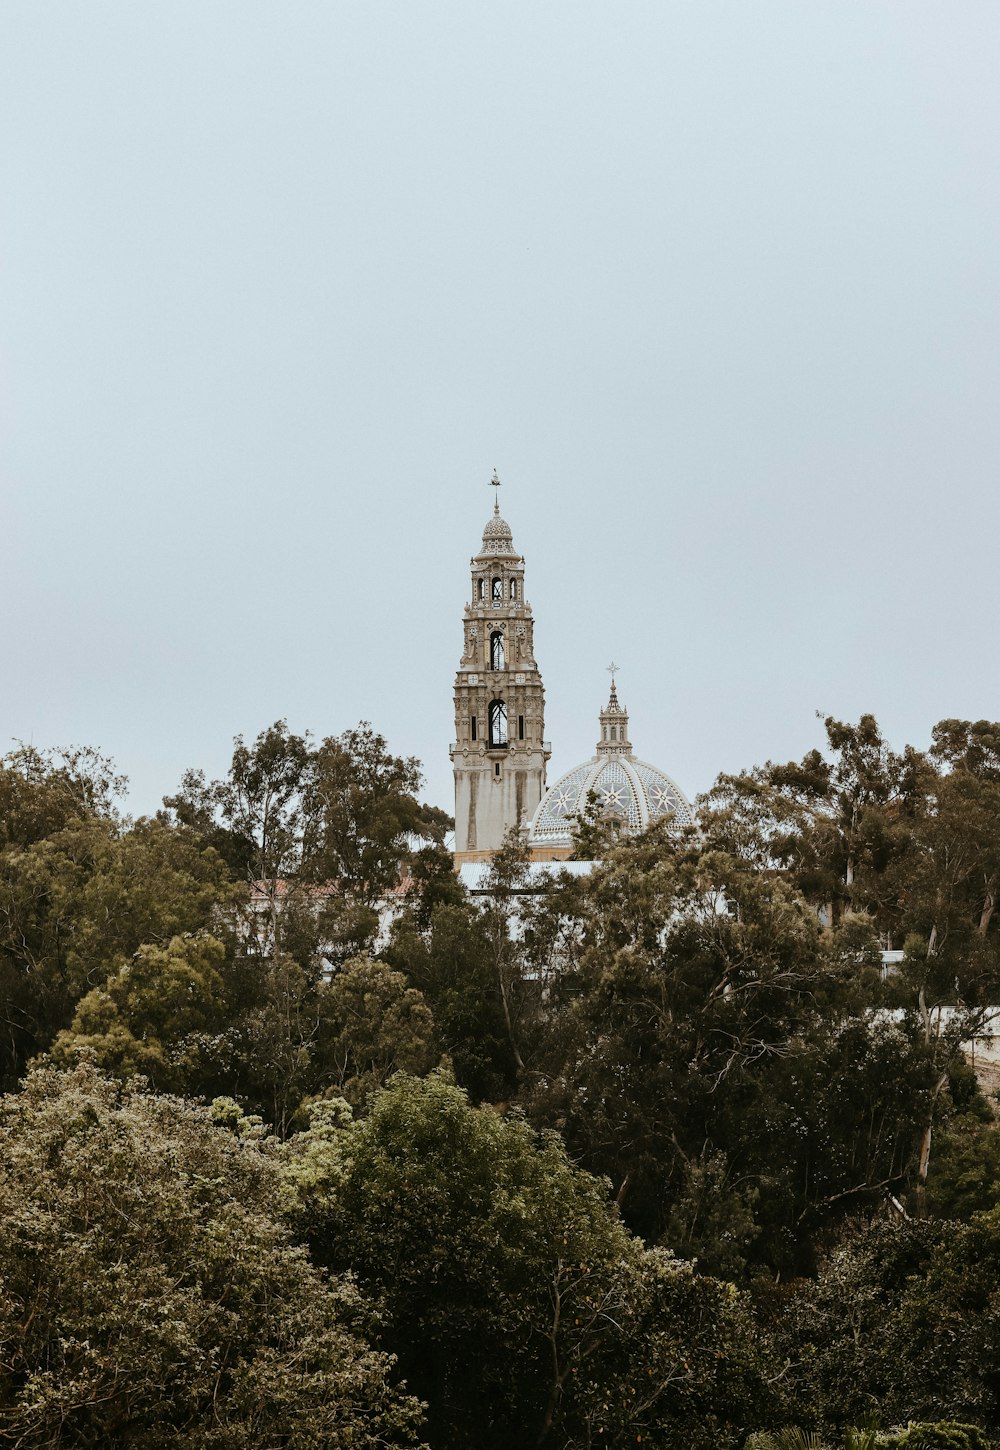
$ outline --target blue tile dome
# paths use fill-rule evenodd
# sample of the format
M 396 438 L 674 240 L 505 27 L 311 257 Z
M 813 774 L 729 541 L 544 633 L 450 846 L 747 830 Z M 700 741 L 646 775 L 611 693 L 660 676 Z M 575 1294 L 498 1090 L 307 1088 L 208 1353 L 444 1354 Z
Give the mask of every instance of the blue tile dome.
M 532 818 L 529 833 L 529 846 L 571 849 L 577 818 L 585 813 L 590 792 L 595 794 L 598 810 L 630 832 L 641 832 L 660 819 L 669 816 L 677 829 L 694 824 L 694 811 L 677 783 L 661 769 L 633 757 L 628 734 L 628 716 L 612 685 L 610 699 L 600 716 L 601 734 L 595 756 L 563 774 L 545 793 Z

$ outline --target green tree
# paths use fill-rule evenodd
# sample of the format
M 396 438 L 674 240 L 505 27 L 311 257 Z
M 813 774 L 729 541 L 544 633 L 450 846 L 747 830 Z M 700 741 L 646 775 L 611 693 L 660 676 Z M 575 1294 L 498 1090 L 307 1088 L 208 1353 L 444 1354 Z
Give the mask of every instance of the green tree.
M 390 964 L 405 975 L 422 994 L 432 1012 L 439 1046 L 451 1061 L 457 1082 L 476 1101 L 499 1101 L 512 1095 L 516 1085 L 516 1069 L 491 956 L 492 948 L 482 915 L 464 897 L 457 902 L 437 904 L 432 910 L 428 928 L 421 929 L 418 917 L 407 911 L 395 925 L 386 955 Z
M 572 1167 L 556 1134 L 536 1135 L 521 1117 L 471 1107 L 462 1092 L 437 1074 L 422 1081 L 399 1076 L 371 1101 L 364 1121 L 331 1123 L 328 1104 L 316 1127 L 288 1144 L 285 1170 L 297 1217 L 321 1261 L 336 1269 L 349 1265 L 380 1307 L 386 1338 L 414 1390 L 429 1400 L 430 1440 L 441 1449 L 519 1445 L 633 1445 L 640 1440 L 702 1447 L 735 1445 L 748 1418 L 766 1414 L 762 1362 L 746 1307 L 734 1289 L 693 1275 L 689 1266 L 643 1247 L 624 1230 L 609 1204 L 604 1184 Z
M 223 1027 L 226 1018 L 225 945 L 210 935 L 175 937 L 164 947 L 145 945 L 100 987 L 94 988 L 78 1005 L 71 1028 L 60 1033 L 51 1051 L 53 1062 L 70 1066 L 81 1052 L 87 1053 L 102 1071 L 121 1077 L 143 1074 L 157 1090 L 195 1092 L 202 1088 L 199 1047 L 205 1033 Z
M 821 929 L 815 915 L 786 881 L 657 827 L 642 837 L 619 843 L 580 889 L 573 957 L 575 993 L 562 1001 L 564 1059 L 533 1084 L 528 1100 L 535 1119 L 560 1128 L 586 1168 L 608 1175 L 627 1222 L 648 1239 L 682 1247 L 716 1272 L 733 1273 L 749 1248 L 773 1268 L 795 1269 L 817 1223 L 897 1187 L 912 1144 L 922 1082 L 910 1073 L 908 1040 L 858 1016 L 871 986 L 870 953 L 852 929 L 845 944 Z M 878 1096 L 902 1061 L 905 1094 L 893 1091 L 882 1108 Z
M 323 992 L 321 1037 L 317 1050 L 325 1082 L 356 1106 L 376 1088 L 381 1087 L 396 1070 L 418 1075 L 428 1072 L 437 1062 L 433 1017 L 421 993 L 407 983 L 406 977 L 380 961 L 361 956 L 344 964 Z
M 858 1422 L 875 1415 L 891 1424 L 948 1420 L 979 1424 L 990 1436 L 1000 1431 L 1000 1334 L 997 1307 L 1000 1302 L 1000 1210 L 974 1216 L 968 1224 L 928 1220 L 877 1223 L 853 1236 L 831 1256 L 815 1284 L 805 1285 L 789 1304 L 775 1329 L 789 1364 L 789 1390 L 832 1425 Z
M 416 837 L 442 843 L 452 819 L 435 808 L 420 805 L 416 794 L 423 782 L 417 759 L 392 756 L 384 738 L 363 721 L 358 727 L 324 740 L 315 752 L 310 787 L 309 823 L 305 850 L 313 877 L 346 883 L 354 894 L 370 906 L 398 882 L 400 863 L 409 856 L 411 838 Z
M 360 1338 L 367 1312 L 350 1285 L 317 1272 L 280 1221 L 280 1184 L 268 1144 L 214 1125 L 207 1110 L 102 1079 L 83 1065 L 65 1076 L 49 1068 L 32 1071 L 21 1094 L 0 1101 L 0 1343 L 0 1437 L 22 1446 L 139 1444 L 150 1447 L 365 1447 L 369 1450 L 414 1443 L 419 1407 L 391 1384 L 391 1362 Z
M 769 763 L 737 775 L 723 775 L 700 804 L 699 820 L 710 842 L 761 870 L 780 869 L 811 904 L 824 908 L 832 926 L 845 911 L 870 911 L 880 931 L 891 933 L 897 920 L 896 880 L 891 868 L 908 849 L 908 814 L 914 774 L 922 758 L 910 750 L 899 756 L 889 748 L 873 715 L 863 715 L 855 726 L 826 716 L 827 756 L 814 749 L 799 762 Z
M 409 881 L 405 901 L 408 924 L 414 929 L 425 932 L 429 929 L 433 912 L 436 907 L 445 905 L 460 906 L 465 900 L 465 892 L 456 874 L 453 854 L 443 845 L 431 844 L 415 852 L 409 862 Z
M 592 787 L 587 793 L 582 811 L 571 819 L 573 823 L 573 848 L 571 860 L 601 860 L 621 833 L 621 821 L 604 812 L 597 792 Z
M 914 846 L 900 893 L 905 901 L 906 961 L 894 984 L 896 1001 L 910 1012 L 915 1031 L 932 1069 L 932 1082 L 921 1127 L 916 1210 L 925 1212 L 934 1128 L 949 1080 L 963 1061 L 964 1045 L 981 1033 L 1000 994 L 1000 935 L 995 917 L 995 899 L 1000 870 L 1000 725 L 949 720 L 935 726 L 930 757 L 919 775 L 925 806 L 912 825 Z
M 304 967 L 317 967 L 323 957 L 340 962 L 370 947 L 378 930 L 380 904 L 399 884 L 417 839 L 441 843 L 451 818 L 416 800 L 421 778 L 417 760 L 391 755 L 385 740 L 366 723 L 314 745 L 309 735 L 294 735 L 280 720 L 249 743 L 237 736 L 228 775 L 209 783 L 201 772 L 187 772 L 179 792 L 164 801 L 170 816 L 198 830 L 205 841 L 215 843 L 253 888 L 252 915 L 246 934 L 247 949 L 266 957 L 288 952 Z
M 45 750 L 22 744 L 0 760 L 0 849 L 29 846 L 64 828 L 72 820 L 100 818 L 111 821 L 120 819 L 114 803 L 126 789 L 127 779 L 116 772 L 112 762 L 91 747 Z
M 121 970 L 141 946 L 164 945 L 176 936 L 204 931 L 224 932 L 238 896 L 224 862 L 189 830 L 146 819 L 126 826 L 108 817 L 93 815 L 68 817 L 52 834 L 26 844 L 12 844 L 0 852 L 0 996 L 3 1025 L 0 1056 L 3 1083 L 11 1087 L 32 1055 L 47 1048 L 61 1029 L 69 1026 L 79 1000 Z

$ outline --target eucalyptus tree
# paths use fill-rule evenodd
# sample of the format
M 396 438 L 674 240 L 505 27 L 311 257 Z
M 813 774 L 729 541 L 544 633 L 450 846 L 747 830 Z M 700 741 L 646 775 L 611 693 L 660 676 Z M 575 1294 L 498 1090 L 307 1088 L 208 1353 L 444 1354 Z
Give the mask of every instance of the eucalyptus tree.
M 863 1012 L 878 984 L 878 952 L 863 919 L 834 936 L 822 929 L 815 912 L 784 877 L 658 826 L 641 837 L 620 842 L 580 888 L 573 940 L 574 992 L 560 1001 L 562 1056 L 526 1091 L 529 1110 L 538 1121 L 558 1127 L 586 1167 L 609 1176 L 625 1219 L 646 1237 L 698 1256 L 709 1270 L 734 1274 L 746 1260 L 790 1272 L 810 1263 L 812 1235 L 825 1222 L 900 1191 L 910 1164 L 926 1079 L 904 1032 Z
M 847 911 L 870 911 L 879 930 L 892 932 L 897 904 L 884 890 L 883 877 L 908 846 L 908 821 L 914 774 L 922 758 L 910 749 L 899 755 L 889 747 L 873 715 L 863 715 L 855 726 L 826 716 L 827 754 L 814 749 L 799 762 L 769 763 L 735 775 L 722 775 L 700 803 L 699 819 L 710 841 L 761 870 L 780 869 L 806 899 L 824 909 L 831 926 Z
M 954 1073 L 963 1062 L 965 1045 L 987 1029 L 1000 1006 L 1000 926 L 995 913 L 1000 867 L 1000 723 L 945 720 L 934 728 L 932 746 L 920 776 L 925 807 L 912 821 L 912 843 L 901 884 L 906 956 L 894 986 L 893 1000 L 908 1011 L 934 1074 L 921 1131 L 917 1195 L 918 1210 L 925 1208 L 933 1131 L 939 1103 Z

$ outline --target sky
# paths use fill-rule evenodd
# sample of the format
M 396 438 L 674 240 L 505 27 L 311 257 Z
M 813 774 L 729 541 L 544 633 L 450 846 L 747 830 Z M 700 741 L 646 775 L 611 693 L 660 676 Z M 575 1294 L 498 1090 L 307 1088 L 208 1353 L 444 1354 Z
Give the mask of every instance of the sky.
M 592 755 L 612 657 L 636 753 L 667 770 L 692 797 L 723 771 L 800 756 L 823 740 L 818 714 L 876 714 L 893 744 L 926 745 L 939 718 L 1000 718 L 1000 175 L 1000 9 L 995 0 L 692 0 L 469 3 L 200 0 L 5 0 L 0 7 L 0 516 L 4 626 L 0 632 L 0 746 L 95 744 L 130 777 L 129 809 L 152 812 L 189 766 L 224 774 L 236 734 L 250 738 L 279 718 L 322 739 L 368 719 L 395 751 L 423 761 L 427 800 L 451 808 L 452 685 L 462 648 L 462 610 L 498 470 L 504 511 L 525 562 L 555 775 Z

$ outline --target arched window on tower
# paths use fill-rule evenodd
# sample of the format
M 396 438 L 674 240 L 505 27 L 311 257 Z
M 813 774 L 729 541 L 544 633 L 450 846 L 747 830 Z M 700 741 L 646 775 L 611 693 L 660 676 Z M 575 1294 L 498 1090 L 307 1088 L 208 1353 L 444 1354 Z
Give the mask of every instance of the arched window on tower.
M 510 581 L 510 601 L 516 601 L 517 597 L 517 582 L 513 577 Z
M 481 577 L 478 581 L 478 599 L 483 602 L 485 595 L 485 582 Z
M 503 670 L 505 666 L 504 641 L 502 632 L 498 630 L 491 633 L 490 641 L 490 670 Z
M 501 578 L 497 577 L 492 579 L 492 600 L 495 604 L 499 604 L 503 602 L 503 582 Z
M 508 728 L 507 709 L 505 703 L 501 700 L 495 700 L 490 703 L 489 718 L 489 746 L 494 747 L 502 747 L 508 745 Z

